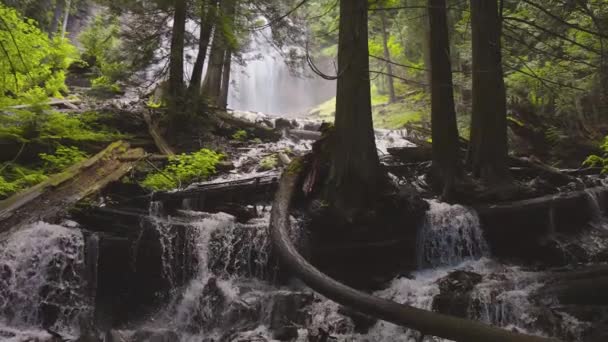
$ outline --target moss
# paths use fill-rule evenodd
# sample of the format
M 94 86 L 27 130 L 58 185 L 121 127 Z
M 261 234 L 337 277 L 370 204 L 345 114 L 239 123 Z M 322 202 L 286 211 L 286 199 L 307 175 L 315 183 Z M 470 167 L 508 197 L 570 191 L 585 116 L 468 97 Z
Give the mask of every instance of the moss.
M 243 130 L 238 130 L 232 135 L 232 139 L 239 141 L 244 141 L 247 139 L 248 135 L 247 131 Z
M 298 158 L 294 158 L 287 168 L 287 173 L 291 175 L 294 175 L 300 173 L 303 169 L 304 163 L 301 157 L 296 157 Z
M 164 169 L 148 174 L 146 178 L 140 184 L 145 188 L 156 191 L 169 190 L 184 186 L 193 182 L 205 180 L 216 172 L 216 164 L 225 157 L 220 153 L 206 149 L 201 149 L 200 151 L 189 154 L 182 154 L 170 157 L 168 165 Z
M 278 167 L 279 160 L 277 155 L 276 154 L 272 154 L 272 155 L 267 156 L 260 161 L 258 168 L 259 171 L 266 171 L 274 169 Z

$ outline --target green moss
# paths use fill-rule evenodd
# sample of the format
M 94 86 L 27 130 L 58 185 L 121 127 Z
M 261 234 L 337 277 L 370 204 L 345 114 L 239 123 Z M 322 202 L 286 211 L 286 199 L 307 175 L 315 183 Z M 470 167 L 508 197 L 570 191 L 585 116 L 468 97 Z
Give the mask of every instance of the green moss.
M 301 157 L 300 157 L 293 159 L 291 163 L 288 165 L 287 170 L 288 174 L 294 175 L 299 173 L 303 170 L 304 163 Z
M 232 135 L 232 139 L 239 141 L 244 141 L 247 139 L 248 135 L 248 133 L 244 130 L 238 130 Z
M 266 171 L 274 169 L 278 167 L 279 160 L 276 154 L 272 154 L 272 155 L 267 156 L 260 161 L 258 168 L 259 171 Z
M 140 183 L 144 188 L 157 191 L 174 189 L 195 182 L 205 180 L 216 172 L 216 165 L 224 156 L 220 153 L 206 149 L 201 149 L 200 151 L 189 154 L 182 154 L 171 157 L 167 166 L 162 170 L 148 174 L 146 178 Z
M 56 150 L 54 154 L 50 154 L 42 153 L 39 154 L 40 159 L 44 162 L 44 170 L 48 173 L 52 173 L 59 172 L 74 164 L 86 159 L 88 157 L 86 153 L 73 146 L 68 147 L 59 145 Z

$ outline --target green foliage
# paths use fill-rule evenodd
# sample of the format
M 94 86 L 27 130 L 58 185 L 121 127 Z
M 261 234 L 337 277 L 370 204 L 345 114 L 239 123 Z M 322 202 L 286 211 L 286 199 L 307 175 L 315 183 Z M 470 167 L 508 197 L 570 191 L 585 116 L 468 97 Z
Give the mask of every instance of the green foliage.
M 0 199 L 5 198 L 21 190 L 37 184 L 47 179 L 47 177 L 42 170 L 34 170 L 12 163 L 6 163 L 0 167 Z
M 50 173 L 54 173 L 59 172 L 67 168 L 72 165 L 77 163 L 87 158 L 87 154 L 80 150 L 76 147 L 72 146 L 68 147 L 60 145 L 57 148 L 54 154 L 49 154 L 43 153 L 39 154 L 40 159 L 44 162 L 44 170 Z
M 59 97 L 68 90 L 64 85 L 65 77 L 65 72 L 68 67 L 77 57 L 77 49 L 66 40 L 59 37 L 50 40 L 47 35 L 38 28 L 36 21 L 23 17 L 15 10 L 0 4 L 0 57 L 0 107 L 27 102 L 29 98 L 37 98 L 41 95 Z
M 102 14 L 96 16 L 92 22 L 79 36 L 79 40 L 84 48 L 83 59 L 87 61 L 94 66 L 97 76 L 92 82 L 94 88 L 105 90 L 116 93 L 121 91 L 118 81 L 124 79 L 128 76 L 128 65 L 121 53 L 122 44 L 119 37 L 120 31 L 118 16 Z
M 279 161 L 278 157 L 276 154 L 272 154 L 263 158 L 260 162 L 258 167 L 258 171 L 266 171 L 271 170 L 277 168 Z
M 584 166 L 593 167 L 602 167 L 602 173 L 608 173 L 608 135 L 604 140 L 600 146 L 604 153 L 601 156 L 597 155 L 592 155 L 588 156 L 586 160 L 583 163 Z
M 248 135 L 248 133 L 244 130 L 238 130 L 232 135 L 232 139 L 239 141 L 244 141 L 247 139 Z
M 96 141 L 110 141 L 122 137 L 120 134 L 107 131 L 101 127 L 96 127 L 93 125 L 95 121 L 95 115 L 90 113 L 86 115 L 70 115 L 65 113 L 55 112 L 45 113 L 38 110 L 17 110 L 10 114 L 0 114 L 0 137 L 10 140 L 20 142 L 28 142 L 35 141 L 47 143 L 69 141 L 73 142 Z
M 148 189 L 156 191 L 171 190 L 196 181 L 203 181 L 216 172 L 216 165 L 224 156 L 220 153 L 206 149 L 201 149 L 200 151 L 189 154 L 182 154 L 170 157 L 168 165 L 162 170 L 157 172 L 151 173 L 141 182 L 142 186 Z

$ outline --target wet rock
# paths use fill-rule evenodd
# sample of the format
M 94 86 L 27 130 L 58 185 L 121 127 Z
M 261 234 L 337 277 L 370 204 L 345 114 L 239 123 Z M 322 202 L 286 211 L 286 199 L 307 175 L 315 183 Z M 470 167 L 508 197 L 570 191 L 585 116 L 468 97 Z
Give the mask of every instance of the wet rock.
M 476 273 L 466 271 L 458 270 L 439 280 L 438 282 L 440 293 L 434 297 L 432 306 L 434 311 L 454 316 L 466 318 L 469 305 L 471 299 L 470 295 L 475 285 L 481 282 L 482 276 Z
M 297 123 L 296 122 L 294 126 L 294 122 L 289 120 L 285 118 L 277 118 L 275 121 L 275 128 L 280 130 L 285 129 L 292 129 L 297 127 Z
M 216 279 L 212 277 L 209 279 L 204 287 L 197 306 L 192 318 L 189 323 L 188 330 L 193 333 L 198 333 L 208 328 L 216 326 L 222 318 L 221 315 L 223 311 L 226 300 L 224 293 L 219 287 Z
M 174 342 L 180 340 L 179 336 L 176 332 L 169 330 L 160 330 L 156 331 L 139 331 L 134 334 L 129 340 L 124 342 Z
M 354 329 L 356 333 L 366 334 L 372 326 L 373 326 L 377 323 L 378 319 L 368 315 L 359 312 L 350 308 L 342 306 L 338 311 L 338 313 L 345 316 L 350 318 L 354 325 Z
M 302 309 L 312 303 L 313 297 L 310 293 L 290 292 L 284 292 L 276 295 L 273 299 L 271 310 L 269 327 L 273 332 L 273 338 L 278 340 L 285 341 L 298 337 L 297 325 L 304 325 L 308 315 Z

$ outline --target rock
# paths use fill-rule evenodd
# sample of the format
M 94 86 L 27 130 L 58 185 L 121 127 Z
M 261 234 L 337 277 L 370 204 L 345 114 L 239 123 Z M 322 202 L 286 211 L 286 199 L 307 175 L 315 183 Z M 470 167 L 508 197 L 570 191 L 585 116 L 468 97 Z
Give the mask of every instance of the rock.
M 298 329 L 297 325 L 304 325 L 306 322 L 307 314 L 302 309 L 312 303 L 313 297 L 311 294 L 298 292 L 279 292 L 273 299 L 271 309 L 269 326 L 273 333 L 273 338 L 278 340 L 285 341 L 293 339 L 298 336 Z
M 297 127 L 297 122 L 296 125 L 291 121 L 287 119 L 283 118 L 277 118 L 275 121 L 275 128 L 280 130 L 285 129 L 292 129 L 296 127 Z
M 337 312 L 342 315 L 350 318 L 354 324 L 355 332 L 362 334 L 366 334 L 372 326 L 373 326 L 377 323 L 378 319 L 365 314 L 359 312 L 347 307 L 341 306 Z
M 145 330 L 141 331 L 137 331 L 128 342 L 172 342 L 180 340 L 179 336 L 176 332 L 169 330 L 156 330 L 152 331 Z M 117 342 L 116 340 L 112 342 Z
M 476 284 L 481 283 L 482 276 L 476 273 L 460 270 L 449 273 L 449 275 L 439 280 L 438 283 L 441 293 L 434 297 L 432 306 L 434 311 L 459 317 L 466 318 L 470 300 L 470 294 Z

